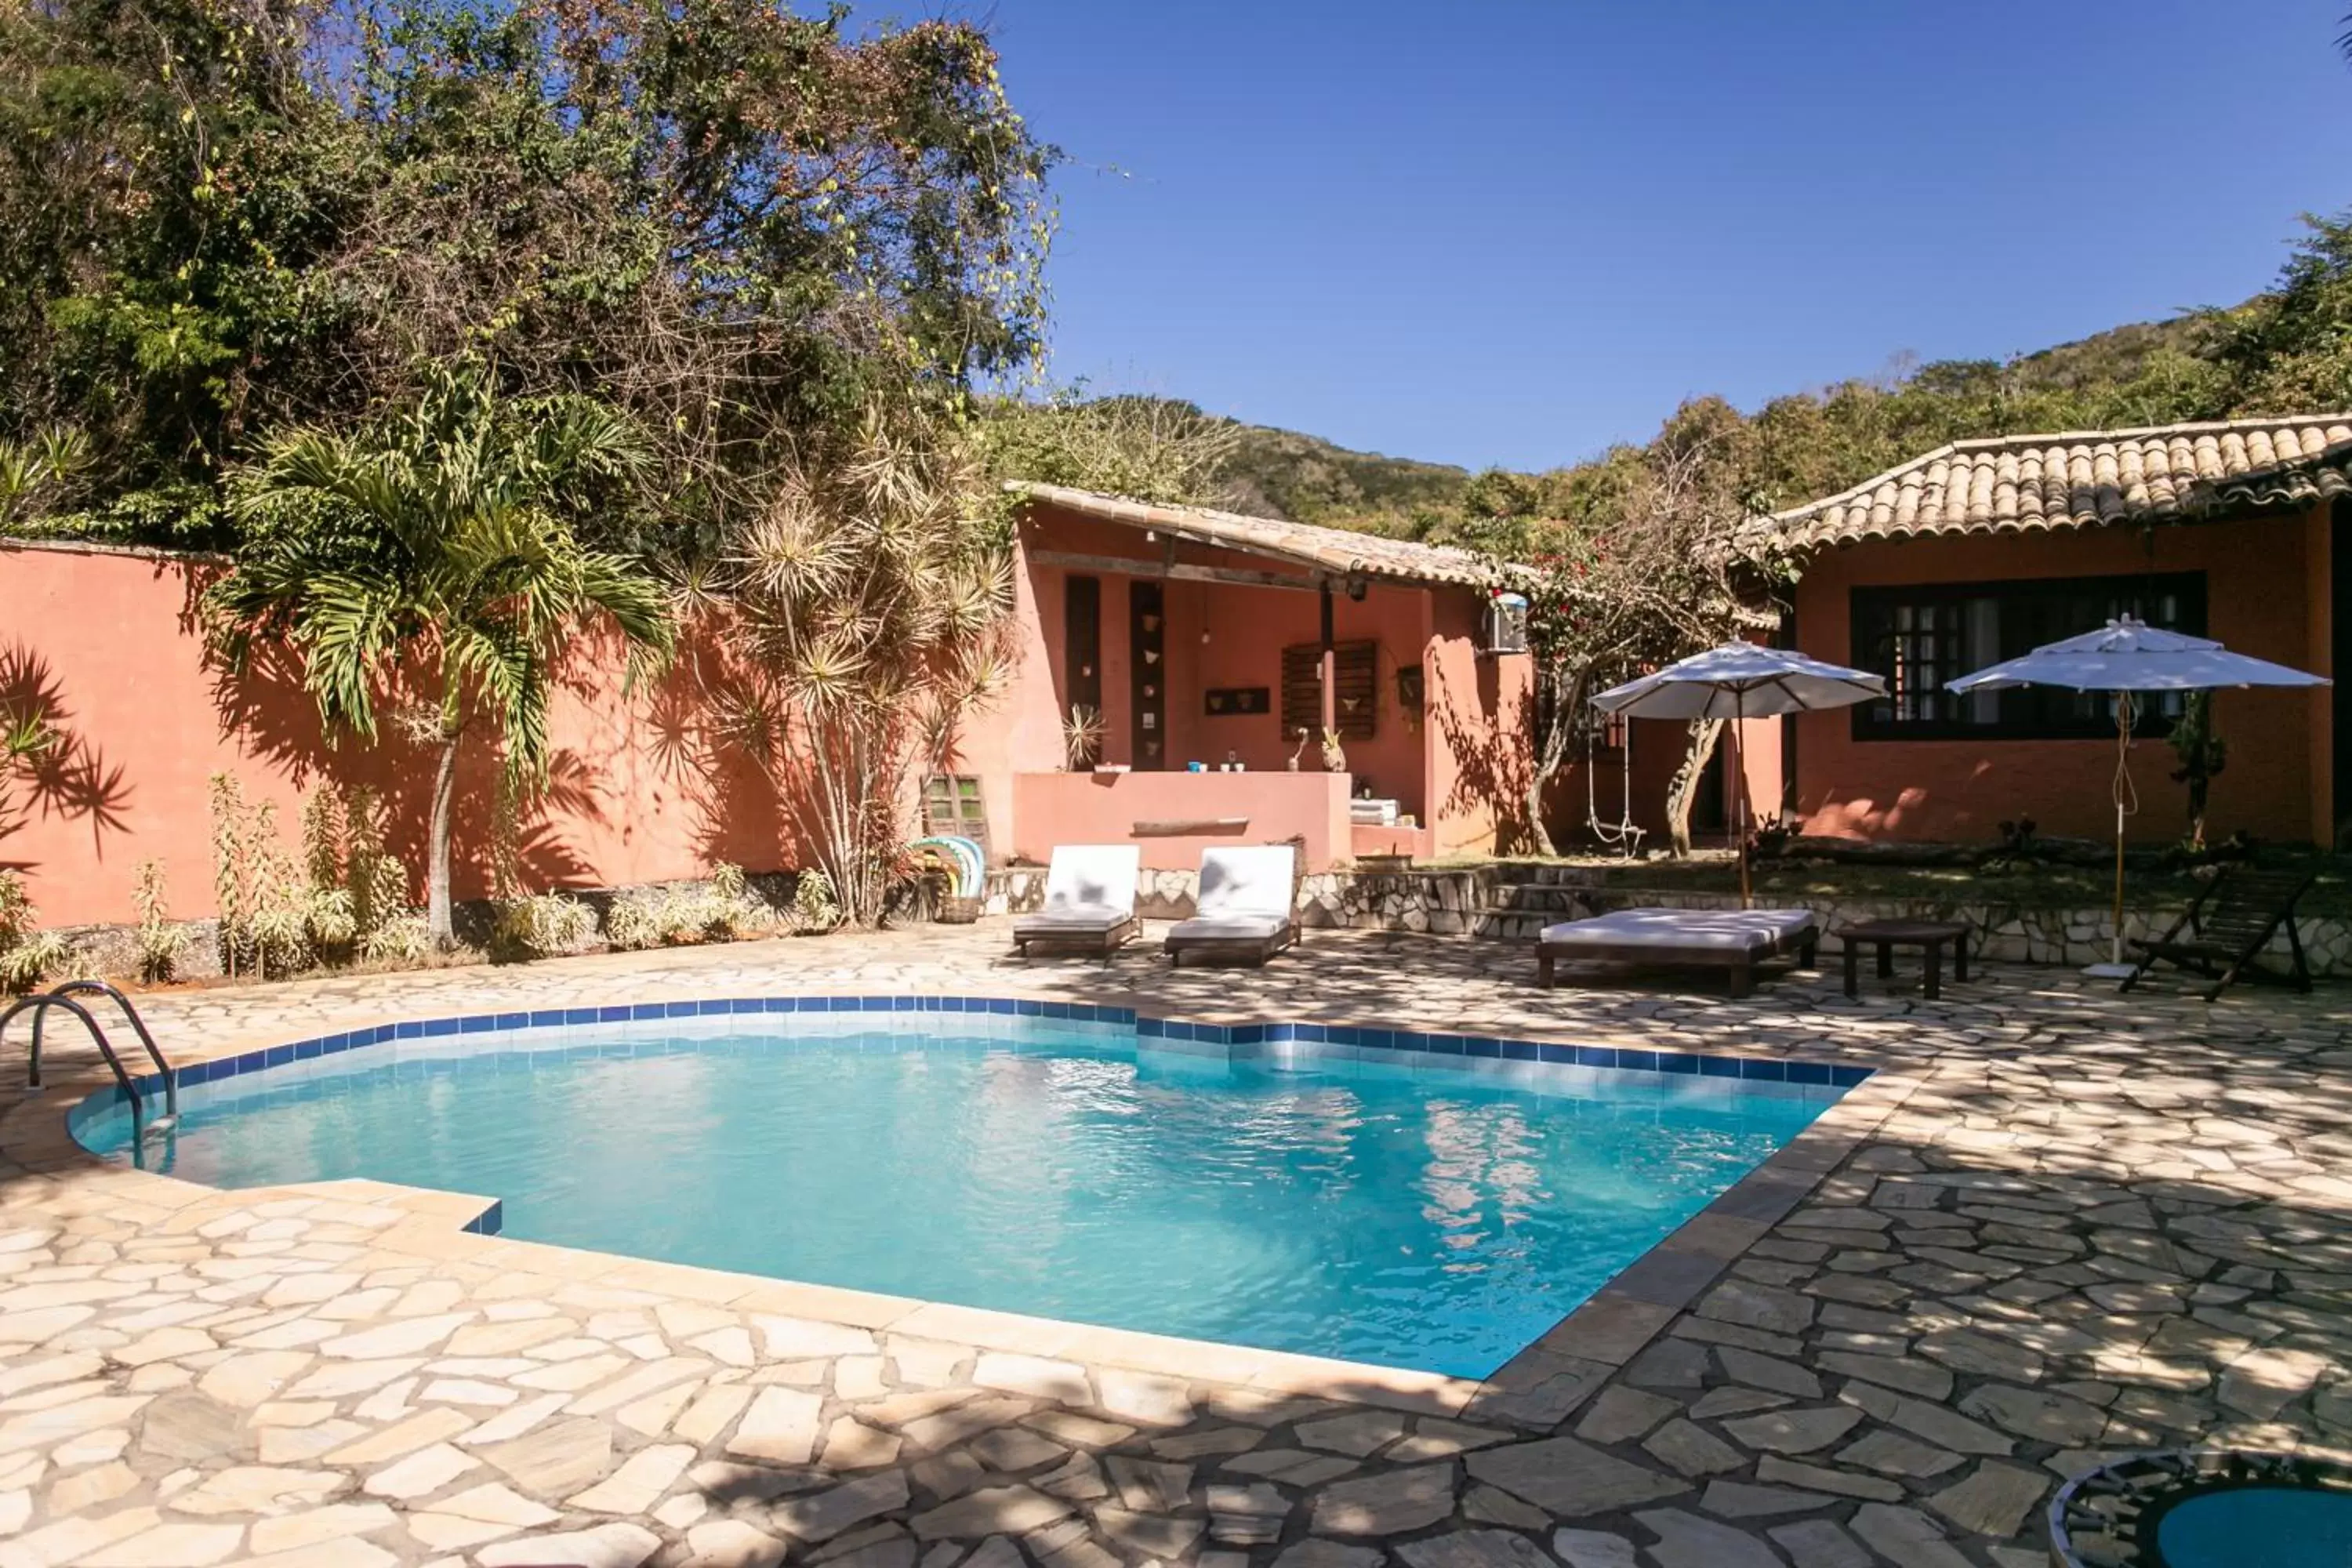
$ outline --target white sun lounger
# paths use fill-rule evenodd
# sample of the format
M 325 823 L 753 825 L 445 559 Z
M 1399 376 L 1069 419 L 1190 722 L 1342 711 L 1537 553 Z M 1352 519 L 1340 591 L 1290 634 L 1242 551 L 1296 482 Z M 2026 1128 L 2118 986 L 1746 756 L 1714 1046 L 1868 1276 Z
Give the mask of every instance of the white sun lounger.
M 1549 988 L 1555 984 L 1555 964 L 1560 961 L 1726 969 L 1733 996 L 1745 996 L 1752 990 L 1754 968 L 1763 961 L 1794 952 L 1801 967 L 1813 966 L 1821 931 L 1813 913 L 1805 910 L 1747 910 L 1635 909 L 1559 923 L 1543 930 L 1537 945 L 1539 984 Z
M 1134 912 L 1140 852 L 1135 846 L 1058 846 L 1053 850 L 1043 910 L 1016 918 L 1013 930 L 1014 947 L 1026 958 L 1033 944 L 1110 952 L 1137 935 L 1140 928 Z
M 1296 851 L 1290 845 L 1205 849 L 1199 876 L 1195 917 L 1178 923 L 1169 933 L 1165 944 L 1172 964 L 1181 966 L 1185 952 L 1235 958 L 1261 964 L 1275 952 L 1297 942 L 1300 932 L 1294 908 Z

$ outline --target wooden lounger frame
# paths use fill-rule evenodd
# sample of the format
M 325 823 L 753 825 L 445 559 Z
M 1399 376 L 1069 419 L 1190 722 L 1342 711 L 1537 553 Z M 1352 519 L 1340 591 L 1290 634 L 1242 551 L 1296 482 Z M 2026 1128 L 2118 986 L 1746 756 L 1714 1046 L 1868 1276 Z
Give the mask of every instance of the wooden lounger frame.
M 1658 943 L 1596 943 L 1586 942 L 1554 943 L 1539 940 L 1537 945 L 1538 986 L 1549 990 L 1556 985 L 1556 963 L 1560 961 L 1618 963 L 1642 967 L 1722 969 L 1727 973 L 1729 995 L 1741 999 L 1752 994 L 1757 964 L 1796 952 L 1798 968 L 1815 968 L 1821 931 L 1817 923 L 1794 942 L 1777 938 L 1758 946 L 1737 951 L 1717 948 L 1676 948 Z
M 1266 936 L 1237 936 L 1226 935 L 1180 937 L 1172 930 L 1165 941 L 1165 948 L 1172 967 L 1181 967 L 1185 952 L 1207 957 L 1234 959 L 1261 964 L 1284 949 L 1296 945 L 1301 939 L 1301 923 L 1295 918 Z
M 1028 959 L 1032 946 L 1044 946 L 1057 952 L 1079 952 L 1107 958 L 1139 936 L 1141 929 L 1139 919 L 1131 914 L 1119 922 L 1094 932 L 1078 927 L 1066 931 L 1034 931 L 1025 935 L 1015 933 L 1014 945 L 1020 957 Z

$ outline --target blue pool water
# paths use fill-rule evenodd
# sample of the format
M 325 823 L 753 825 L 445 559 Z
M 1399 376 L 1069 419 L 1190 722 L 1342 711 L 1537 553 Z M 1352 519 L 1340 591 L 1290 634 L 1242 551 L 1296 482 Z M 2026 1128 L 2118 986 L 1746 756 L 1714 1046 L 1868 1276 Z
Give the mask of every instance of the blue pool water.
M 1495 1061 L 1481 1073 L 1395 1054 L 1303 1045 L 1216 1047 L 1139 1038 L 1134 1026 L 1023 1017 L 848 1014 L 635 1023 L 394 1041 L 189 1086 L 163 1169 L 226 1188 L 359 1176 L 500 1198 L 505 1234 L 528 1239 L 1091 1323 L 1477 1377 L 1492 1371 L 1807 1125 L 1841 1090 L 1716 1077 Z M 85 1119 L 78 1132 L 92 1149 L 121 1155 L 130 1135 L 121 1107 Z
M 2180 1502 L 2164 1513 L 2158 1527 L 2158 1546 L 2166 1568 L 2340 1568 L 2352 1562 L 2352 1493 L 2273 1486 L 2250 1486 L 2210 1492 Z

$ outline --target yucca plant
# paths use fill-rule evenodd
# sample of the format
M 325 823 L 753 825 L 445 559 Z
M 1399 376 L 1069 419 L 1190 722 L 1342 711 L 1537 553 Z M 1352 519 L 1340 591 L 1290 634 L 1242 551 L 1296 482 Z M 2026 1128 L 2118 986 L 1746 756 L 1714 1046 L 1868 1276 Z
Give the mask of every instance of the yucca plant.
M 0 439 L 0 532 L 5 532 L 43 512 L 52 510 L 90 462 L 90 447 L 85 432 L 68 426 L 52 426 L 20 440 Z
M 1069 771 L 1079 772 L 1092 767 L 1100 758 L 1107 731 L 1100 710 L 1085 704 L 1074 704 L 1064 718 L 1063 737 L 1066 761 Z
M 459 752 L 478 721 L 494 723 L 511 782 L 532 786 L 544 776 L 551 671 L 565 643 L 591 623 L 614 626 L 637 656 L 661 657 L 672 644 L 663 589 L 638 560 L 583 544 L 577 525 L 598 509 L 626 507 L 648 463 L 642 437 L 622 412 L 583 396 L 504 398 L 483 365 L 435 368 L 415 400 L 352 432 L 299 428 L 278 437 L 234 480 L 230 496 L 249 536 L 234 572 L 207 595 L 207 607 L 233 659 L 264 638 L 293 650 L 327 724 L 374 742 L 380 698 L 406 670 L 422 682 L 436 757 L 426 877 L 429 930 L 436 944 L 450 944 L 453 802 Z
M 957 724 L 1002 682 L 1013 590 L 1009 543 L 986 513 L 983 477 L 963 437 L 910 414 L 873 411 L 845 451 L 787 465 L 763 510 L 736 535 L 729 562 L 730 611 L 722 622 L 744 679 L 735 694 L 735 733 L 768 769 L 846 919 L 867 925 L 879 920 L 898 850 L 910 834 L 910 774 L 917 764 L 951 751 Z

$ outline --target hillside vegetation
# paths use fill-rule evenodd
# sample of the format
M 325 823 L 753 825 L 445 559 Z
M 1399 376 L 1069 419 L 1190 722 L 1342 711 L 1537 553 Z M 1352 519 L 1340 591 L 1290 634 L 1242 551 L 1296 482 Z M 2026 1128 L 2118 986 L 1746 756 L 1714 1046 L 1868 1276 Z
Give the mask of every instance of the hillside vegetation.
M 1619 447 L 1588 460 L 1538 473 L 1485 472 L 1346 449 L 1304 433 L 1236 423 L 1218 477 L 1217 500 L 1240 510 L 1362 531 L 1444 541 L 1479 542 L 1492 519 L 1538 517 L 1605 531 L 1661 452 L 1706 448 L 1711 479 L 1743 512 L 1776 510 L 1838 491 L 1948 441 L 2031 432 L 2108 428 L 2352 407 L 2352 221 L 2314 219 L 2272 289 L 2236 307 L 2190 312 L 2165 321 L 2133 323 L 2005 361 L 1933 361 L 1783 396 L 1748 412 L 1713 396 L 1695 399 L 1672 413 L 1652 442 Z

